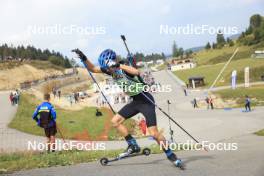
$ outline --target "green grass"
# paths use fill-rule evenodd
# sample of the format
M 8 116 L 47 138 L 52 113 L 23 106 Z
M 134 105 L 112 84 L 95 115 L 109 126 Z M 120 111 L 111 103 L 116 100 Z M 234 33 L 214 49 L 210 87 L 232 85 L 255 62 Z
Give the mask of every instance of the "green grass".
M 252 106 L 263 106 L 264 104 L 264 86 L 253 86 L 255 87 L 245 88 L 238 88 L 234 90 L 230 89 L 223 90 L 215 92 L 215 94 L 216 94 L 225 100 L 235 100 L 239 107 L 240 106 L 244 106 L 245 102 L 245 95 L 247 95 L 251 98 Z
M 257 82 L 262 81 L 261 78 L 262 75 L 263 77 L 264 73 L 264 66 L 262 66 L 262 63 L 259 67 L 257 64 L 257 66 L 250 69 L 249 72 L 250 78 L 250 82 Z M 243 83 L 244 81 L 244 70 L 239 70 L 237 73 L 237 82 L 239 83 Z M 231 79 L 230 80 L 231 82 Z
M 248 66 L 250 67 L 250 77 L 251 81 L 260 81 L 260 75 L 264 75 L 264 59 L 256 59 L 249 58 L 245 59 L 233 61 L 228 65 L 228 66 L 223 73 L 221 77 L 216 85 L 217 86 L 227 85 L 230 84 L 231 77 L 231 73 L 233 70 L 237 70 L 238 74 L 238 79 L 237 83 L 243 83 L 244 79 L 244 68 Z M 194 76 L 203 76 L 205 77 L 206 87 L 209 87 L 216 78 L 220 71 L 224 65 L 224 63 L 219 63 L 221 64 L 210 65 L 200 66 L 192 69 L 177 71 L 173 73 L 177 75 L 177 76 L 185 82 L 187 82 L 189 77 Z
M 27 170 L 37 168 L 45 168 L 55 166 L 65 166 L 94 161 L 96 161 L 103 157 L 116 157 L 119 153 L 123 152 L 123 149 L 120 150 L 102 151 L 79 151 L 75 150 L 69 151 L 63 151 L 51 153 L 47 153 L 27 152 L 20 153 L 4 154 L 0 154 L 0 174 L 6 173 L 10 173 L 16 171 L 23 170 Z M 150 147 L 152 155 L 153 154 L 163 153 L 163 151 L 159 149 L 159 145 L 153 145 Z M 99 165 L 99 160 L 98 163 Z
M 207 50 L 203 50 L 199 52 L 194 56 L 196 60 L 195 60 L 199 66 L 201 65 L 205 65 L 209 64 L 211 59 L 215 60 L 216 59 L 218 58 L 220 60 L 223 58 L 227 58 L 228 60 L 228 56 L 230 57 L 234 51 L 235 51 L 236 47 L 226 47 L 222 49 Z
M 95 116 L 96 107 L 87 107 L 81 110 L 77 111 L 73 111 L 62 109 L 56 109 L 57 115 L 57 122 L 58 126 L 63 134 L 64 137 L 68 139 L 97 140 L 102 140 L 98 138 L 103 134 L 105 125 L 106 123 L 110 123 L 110 119 L 111 114 L 109 110 L 105 108 L 100 110 L 103 112 L 103 116 L 99 117 L 99 118 Z M 41 136 L 45 136 L 44 135 L 43 129 L 37 126 L 35 121 L 33 121 L 31 117 L 35 109 L 40 102 L 36 100 L 36 98 L 32 95 L 26 94 L 22 94 L 20 103 L 16 114 L 13 120 L 10 122 L 9 127 L 28 133 Z M 115 139 L 119 137 L 115 129 L 111 129 L 109 133 L 107 134 L 109 139 Z M 133 120 L 129 120 L 125 123 L 129 128 L 132 134 L 135 123 Z M 61 138 L 60 133 L 57 133 L 57 136 Z
M 244 83 L 244 68 L 248 66 L 250 67 L 250 82 L 260 81 L 261 80 L 260 76 L 264 74 L 264 59 L 255 59 L 251 58 L 251 56 L 255 50 L 264 50 L 264 42 L 255 45 L 251 46 L 238 46 L 238 45 L 231 47 L 226 47 L 219 49 L 203 50 L 194 54 L 195 61 L 197 62 L 197 67 L 192 69 L 178 71 L 174 72 L 177 76 L 185 82 L 187 82 L 189 77 L 194 76 L 205 76 L 206 87 L 210 86 L 217 76 L 224 65 L 234 52 L 237 47 L 239 47 L 239 50 L 223 73 L 221 77 L 218 81 L 216 85 L 217 86 L 227 85 L 230 84 L 231 78 L 231 72 L 237 69 L 238 75 L 237 83 Z
M 253 54 L 255 50 L 263 50 L 264 48 L 264 42 L 260 43 L 261 44 L 250 46 L 241 46 L 225 47 L 221 49 L 215 49 L 207 50 L 203 50 L 195 54 L 194 58 L 198 65 L 198 66 L 205 65 L 212 65 L 214 64 L 226 62 L 232 55 L 237 47 L 239 47 L 239 49 L 238 53 L 234 56 L 233 60 L 237 60 L 250 58 L 251 56 L 251 54 Z

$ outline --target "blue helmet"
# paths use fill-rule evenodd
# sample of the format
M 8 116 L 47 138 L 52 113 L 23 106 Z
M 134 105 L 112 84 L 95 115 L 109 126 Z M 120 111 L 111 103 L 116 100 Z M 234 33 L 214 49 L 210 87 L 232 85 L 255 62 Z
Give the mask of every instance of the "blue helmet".
M 103 51 L 100 55 L 98 59 L 99 65 L 101 68 L 108 68 L 108 63 L 116 59 L 116 54 L 113 50 L 109 49 L 107 49 Z

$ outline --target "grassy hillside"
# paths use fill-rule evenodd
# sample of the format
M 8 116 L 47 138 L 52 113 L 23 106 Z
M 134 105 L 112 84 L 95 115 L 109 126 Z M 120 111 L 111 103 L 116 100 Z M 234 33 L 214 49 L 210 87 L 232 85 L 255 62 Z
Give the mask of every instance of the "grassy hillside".
M 234 100 L 238 106 L 243 107 L 245 103 L 245 95 L 247 95 L 251 98 L 252 106 L 263 106 L 264 104 L 264 93 L 263 95 L 264 86 L 253 86 L 255 87 L 245 88 L 238 88 L 234 90 L 232 90 L 228 89 L 215 92 L 215 94 L 216 94 L 222 98 L 224 100 Z
M 110 120 L 112 116 L 112 112 L 108 109 L 105 108 L 101 109 L 103 116 L 99 117 L 95 117 L 96 107 L 88 107 L 78 111 L 73 111 L 62 109 L 58 109 L 55 107 L 57 114 L 57 123 L 65 138 L 69 139 L 86 140 L 99 140 L 116 139 L 120 137 L 117 133 L 115 129 L 111 127 L 111 123 Z M 22 94 L 21 100 L 19 105 L 18 110 L 13 120 L 10 122 L 9 127 L 17 129 L 24 132 L 40 136 L 44 136 L 44 130 L 37 126 L 35 121 L 33 121 L 31 117 L 34 110 L 40 102 L 32 95 L 26 94 Z M 129 120 L 124 124 L 130 129 L 132 134 L 134 133 L 134 128 L 135 124 L 134 120 Z M 61 137 L 59 132 L 57 136 Z
M 239 47 L 239 51 L 235 56 L 233 59 L 234 60 L 246 59 L 251 57 L 251 54 L 253 54 L 255 50 L 264 50 L 264 42 L 263 42 L 256 45 L 248 46 L 241 46 L 225 47 L 221 49 L 202 50 L 202 51 L 196 53 L 195 56 L 196 61 L 198 65 L 198 66 L 205 65 L 215 64 L 225 62 L 229 59 L 237 47 Z
M 66 68 L 63 68 L 63 67 L 50 63 L 52 62 L 46 61 L 36 60 L 33 60 L 29 61 L 22 61 L 24 62 L 16 61 L 10 61 L 0 62 L 0 70 L 12 69 L 22 65 L 27 64 L 32 66 L 38 69 L 43 69 L 41 70 L 50 69 L 54 69 L 62 71 Z
M 250 81 L 260 81 L 260 75 L 264 74 L 263 72 L 264 70 L 264 59 L 253 59 L 249 58 L 247 59 L 232 61 L 230 64 L 223 73 L 222 76 L 217 84 L 216 83 L 217 86 L 226 85 L 230 84 L 231 78 L 231 73 L 234 69 L 238 71 L 238 78 L 237 82 L 239 83 L 243 83 L 244 79 L 244 71 L 243 71 L 246 66 L 250 66 Z M 205 77 L 206 87 L 210 86 L 217 76 L 224 65 L 224 63 L 220 63 L 220 64 L 211 65 L 199 66 L 193 69 L 178 71 L 174 72 L 179 78 L 186 82 L 190 76 L 203 76 Z
M 205 76 L 206 86 L 210 86 L 215 79 L 226 62 L 231 56 L 237 47 L 237 46 L 234 47 L 225 47 L 221 49 L 216 49 L 207 51 L 205 50 L 196 53 L 195 58 L 197 63 L 197 67 L 192 69 L 184 70 L 173 72 L 181 79 L 186 82 L 190 76 Z M 251 46 L 240 46 L 238 52 L 224 72 L 221 78 L 217 84 L 218 86 L 222 85 L 226 85 L 230 84 L 231 78 L 231 72 L 236 69 L 238 73 L 238 83 L 243 83 L 244 79 L 244 68 L 248 66 L 250 67 L 250 81 L 252 82 L 256 81 L 260 81 L 260 76 L 264 74 L 264 59 L 254 59 L 250 57 L 254 52 L 256 50 L 264 50 L 264 43 L 259 44 Z

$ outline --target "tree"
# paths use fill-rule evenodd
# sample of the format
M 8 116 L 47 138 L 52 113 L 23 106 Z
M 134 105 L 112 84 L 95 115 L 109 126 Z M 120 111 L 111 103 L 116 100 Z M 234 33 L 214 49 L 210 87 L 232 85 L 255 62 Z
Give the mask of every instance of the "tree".
M 217 48 L 217 44 L 215 43 L 213 43 L 212 46 L 213 49 L 216 49 Z
M 246 31 L 241 34 L 238 40 L 238 42 L 243 44 L 244 45 L 251 45 L 256 44 L 263 41 L 264 39 L 264 17 L 258 14 L 257 14 L 250 16 L 250 24 Z
M 172 56 L 174 57 L 178 57 L 179 55 L 177 45 L 175 41 L 173 41 L 172 52 Z
M 258 14 L 256 14 L 250 17 L 250 25 L 253 29 L 257 28 L 261 26 L 262 18 L 262 16 Z
M 178 56 L 182 56 L 181 57 L 184 55 L 184 51 L 182 47 L 180 48 L 179 48 L 178 52 Z
M 67 68 L 72 68 L 72 66 L 68 58 L 66 57 L 64 60 L 64 67 Z
M 230 47 L 234 46 L 234 41 L 232 40 L 230 40 L 229 45 Z
M 163 51 L 161 54 L 161 55 L 164 60 L 166 57 Z
M 55 65 L 62 66 L 64 66 L 64 62 L 62 58 L 55 56 L 51 56 L 48 58 L 49 62 L 50 62 Z
M 224 37 L 223 33 L 219 30 L 217 34 L 216 40 L 217 46 L 217 48 L 222 48 L 226 42 Z
M 234 43 L 232 39 L 228 38 L 227 39 L 226 41 L 230 47 L 234 46 Z
M 208 42 L 205 47 L 206 50 L 212 49 L 211 48 L 210 42 Z
M 187 58 L 188 58 L 192 55 L 193 51 L 192 50 L 188 50 L 186 51 L 185 52 Z

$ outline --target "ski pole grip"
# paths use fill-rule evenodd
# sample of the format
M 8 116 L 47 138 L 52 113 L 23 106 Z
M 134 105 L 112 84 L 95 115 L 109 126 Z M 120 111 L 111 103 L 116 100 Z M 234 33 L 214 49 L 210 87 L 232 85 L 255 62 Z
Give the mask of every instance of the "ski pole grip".
M 124 42 L 126 39 L 124 35 L 121 35 L 121 38 Z

